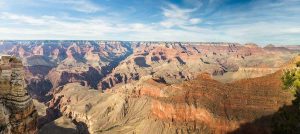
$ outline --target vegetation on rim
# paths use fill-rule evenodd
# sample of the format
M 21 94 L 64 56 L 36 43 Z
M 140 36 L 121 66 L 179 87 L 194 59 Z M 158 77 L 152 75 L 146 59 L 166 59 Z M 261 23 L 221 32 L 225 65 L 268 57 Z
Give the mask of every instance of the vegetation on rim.
M 291 91 L 295 98 L 292 105 L 290 106 L 284 106 L 281 108 L 279 110 L 275 115 L 272 120 L 273 122 L 273 133 L 285 133 L 294 134 L 299 133 L 300 129 L 299 124 L 300 126 L 300 71 L 299 67 L 300 65 L 300 61 L 299 61 L 297 62 L 296 63 L 297 68 L 287 70 L 285 71 L 282 77 L 283 89 L 286 90 Z

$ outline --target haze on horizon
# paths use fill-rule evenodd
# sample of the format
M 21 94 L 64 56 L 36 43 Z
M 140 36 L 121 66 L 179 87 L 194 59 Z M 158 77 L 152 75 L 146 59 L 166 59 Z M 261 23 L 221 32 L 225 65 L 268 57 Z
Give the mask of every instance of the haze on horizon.
M 277 44 L 300 45 L 300 0 L 200 0 L 162 0 L 159 2 L 152 0 L 102 0 L 104 1 L 91 0 L 0 0 L 0 39 L 9 40 L 16 39 L 25 40 L 38 39 L 73 40 L 101 40 L 164 41 L 213 42 L 238 42 L 240 43 L 253 42 L 260 44 Z

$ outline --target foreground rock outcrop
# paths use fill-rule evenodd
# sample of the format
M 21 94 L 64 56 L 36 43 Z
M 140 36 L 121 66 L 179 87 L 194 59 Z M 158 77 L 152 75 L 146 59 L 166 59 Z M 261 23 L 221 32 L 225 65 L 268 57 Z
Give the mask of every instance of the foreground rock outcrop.
M 37 128 L 36 130 L 37 113 L 33 104 L 32 98 L 28 95 L 24 78 L 24 73 L 23 66 L 21 61 L 13 57 L 9 56 L 1 56 L 0 75 L 0 133 L 7 134 L 32 134 L 36 133 Z

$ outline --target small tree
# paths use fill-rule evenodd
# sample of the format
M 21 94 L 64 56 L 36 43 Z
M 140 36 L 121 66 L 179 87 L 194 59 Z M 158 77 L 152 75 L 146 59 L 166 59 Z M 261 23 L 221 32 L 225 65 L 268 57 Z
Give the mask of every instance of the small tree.
M 295 68 L 295 69 L 286 70 L 284 73 L 283 77 L 282 75 L 283 89 L 291 91 L 295 96 L 296 98 L 294 102 L 296 102 L 298 106 L 299 102 L 300 96 L 300 69 Z
M 295 98 L 293 101 L 293 105 L 285 105 L 280 108 L 273 116 L 272 114 L 272 133 L 277 134 L 299 134 L 300 130 L 300 103 L 300 69 L 298 68 L 293 68 L 295 69 L 290 69 L 285 71 L 282 77 L 283 89 L 291 91 L 295 96 Z

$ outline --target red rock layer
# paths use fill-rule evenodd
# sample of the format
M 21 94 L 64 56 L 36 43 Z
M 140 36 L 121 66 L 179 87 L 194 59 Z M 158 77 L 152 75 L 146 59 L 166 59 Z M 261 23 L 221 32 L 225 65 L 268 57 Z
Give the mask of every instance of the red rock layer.
M 160 120 L 177 124 L 191 124 L 196 128 L 203 125 L 211 129 L 213 133 L 224 133 L 232 131 L 238 128 L 240 124 L 252 121 L 263 116 L 271 114 L 277 111 L 282 106 L 285 104 L 290 104 L 293 97 L 289 93 L 282 91 L 280 78 L 282 73 L 283 72 L 279 71 L 267 76 L 239 81 L 229 84 L 223 84 L 209 78 L 207 74 L 199 76 L 197 79 L 179 84 L 163 87 L 158 87 L 157 84 L 152 83 L 152 87 L 141 88 L 140 94 L 150 96 L 153 98 L 151 111 L 154 117 Z M 253 126 L 258 128 L 261 126 Z M 267 130 L 271 128 L 263 128 Z

